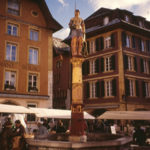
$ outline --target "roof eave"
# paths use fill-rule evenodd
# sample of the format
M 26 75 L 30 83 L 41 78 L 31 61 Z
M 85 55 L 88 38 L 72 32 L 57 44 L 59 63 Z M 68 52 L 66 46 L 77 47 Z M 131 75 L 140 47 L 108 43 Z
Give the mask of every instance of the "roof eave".
M 53 30 L 51 31 L 55 32 L 63 28 L 62 25 L 61 25 L 55 20 L 50 12 L 48 7 L 45 1 L 46 0 L 38 0 L 38 1 L 40 5 L 40 7 L 42 11 L 44 16 L 47 23 L 47 28 Z

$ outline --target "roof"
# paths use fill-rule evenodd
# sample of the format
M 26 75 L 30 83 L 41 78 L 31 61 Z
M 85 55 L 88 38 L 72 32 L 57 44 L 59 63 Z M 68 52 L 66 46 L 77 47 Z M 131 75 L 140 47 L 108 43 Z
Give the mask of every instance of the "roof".
M 100 34 L 103 33 L 114 30 L 118 28 L 124 29 L 129 31 L 137 33 L 141 35 L 149 37 L 150 35 L 150 30 L 146 28 L 141 27 L 137 25 L 130 23 L 120 19 L 117 18 L 113 20 L 106 25 L 101 26 L 99 25 L 91 27 L 86 29 L 86 34 L 87 38 L 95 36 Z
M 133 14 L 133 13 L 127 10 L 123 9 L 122 10 L 118 8 L 114 9 L 103 8 L 103 7 L 99 9 L 91 15 L 85 19 L 85 21 L 101 16 L 103 16 L 109 13 L 113 13 L 115 11 L 123 11 L 129 14 Z
M 88 20 L 99 16 L 102 15 L 106 14 L 112 11 L 112 9 L 105 8 L 101 8 L 99 9 L 87 18 L 84 20 Z
M 120 120 L 150 120 L 150 111 L 106 111 L 106 112 L 99 116 L 97 119 L 105 119 Z
M 53 38 L 53 46 L 55 50 L 63 52 L 69 52 L 70 50 L 70 49 L 69 45 L 68 45 L 61 40 L 62 39 L 57 38 Z
M 45 0 L 37 0 L 37 1 L 42 12 L 44 16 L 47 23 L 48 30 L 49 29 L 50 29 L 54 32 L 58 31 L 58 30 L 62 29 L 62 26 L 55 20 L 50 12 L 46 3 Z

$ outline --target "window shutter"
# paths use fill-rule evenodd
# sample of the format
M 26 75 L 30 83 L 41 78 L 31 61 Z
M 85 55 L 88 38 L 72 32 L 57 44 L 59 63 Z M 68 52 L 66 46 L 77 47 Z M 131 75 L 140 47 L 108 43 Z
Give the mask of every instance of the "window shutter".
M 95 44 L 96 42 L 96 51 L 99 51 L 100 49 L 99 42 L 99 38 L 97 38 Z
M 101 72 L 104 72 L 104 58 L 101 58 Z
M 149 53 L 150 51 L 150 41 L 148 39 L 146 42 L 146 48 Z
M 87 67 L 86 71 L 86 75 L 88 75 L 90 70 L 89 63 L 89 61 L 87 61 L 86 64 L 86 69 Z
M 145 82 L 143 80 L 142 85 L 142 90 L 143 94 L 142 92 L 144 98 L 145 96 L 146 98 L 146 93 Z
M 116 90 L 116 79 L 113 79 L 112 82 L 112 92 L 113 96 L 116 96 L 117 93 L 116 92 L 117 88 Z
M 88 81 L 86 84 L 86 98 L 89 98 L 90 96 L 90 86 Z
M 142 39 L 138 38 L 138 47 L 141 52 L 142 50 L 142 45 L 141 40 Z
M 130 93 L 129 80 L 127 79 L 125 79 L 125 93 L 127 97 L 128 95 L 129 97 Z
M 87 41 L 87 47 L 88 55 L 90 51 L 89 48 L 89 41 Z
M 134 57 L 134 69 L 137 73 L 137 64 L 136 57 Z
M 124 32 L 122 32 L 122 46 L 125 47 L 126 47 L 126 33 Z
M 111 56 L 111 64 L 112 62 L 111 69 L 114 70 L 115 70 L 115 55 Z
M 124 55 L 124 69 L 127 70 L 128 68 L 128 56 L 126 55 Z
M 135 81 L 136 87 L 136 96 L 140 97 L 139 96 L 139 87 L 138 80 Z
M 105 92 L 104 81 L 101 81 L 101 97 L 104 97 L 105 96 Z
M 141 59 L 141 72 L 144 72 L 144 66 L 143 59 Z
M 102 37 L 100 37 L 100 50 L 103 50 L 104 48 L 104 38 Z
M 100 97 L 100 85 L 99 81 L 97 82 L 96 83 L 96 97 Z
M 115 47 L 115 33 L 112 33 L 111 36 L 111 47 Z
M 136 45 L 135 38 L 136 37 L 132 36 L 132 48 L 136 48 Z
M 149 59 L 148 63 L 149 73 L 150 71 L 150 61 Z
M 100 72 L 100 68 L 99 65 L 100 67 L 99 62 L 99 58 L 97 58 L 95 62 L 95 65 L 96 73 L 99 73 Z

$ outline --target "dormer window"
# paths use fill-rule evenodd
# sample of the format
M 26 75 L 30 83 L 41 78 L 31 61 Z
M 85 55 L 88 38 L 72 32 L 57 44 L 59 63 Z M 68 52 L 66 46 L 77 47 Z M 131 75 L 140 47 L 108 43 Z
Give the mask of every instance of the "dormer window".
M 128 22 L 129 22 L 129 16 L 126 15 L 125 17 L 125 21 Z
M 107 25 L 109 22 L 109 17 L 105 17 L 104 20 L 104 25 Z
M 142 21 L 139 21 L 139 26 L 142 27 L 143 27 L 143 25 Z

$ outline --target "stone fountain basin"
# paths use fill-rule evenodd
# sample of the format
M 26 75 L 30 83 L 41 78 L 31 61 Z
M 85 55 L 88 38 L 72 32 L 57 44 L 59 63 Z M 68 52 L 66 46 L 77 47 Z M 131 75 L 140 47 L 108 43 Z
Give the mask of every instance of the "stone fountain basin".
M 132 137 L 127 136 L 123 136 L 106 134 L 99 134 L 91 133 L 87 135 L 87 142 L 73 142 L 67 141 L 69 136 L 68 134 L 56 134 L 50 137 L 48 138 L 50 139 L 27 139 L 27 142 L 29 146 L 29 150 L 123 150 L 123 146 L 124 147 L 129 144 L 132 140 Z

